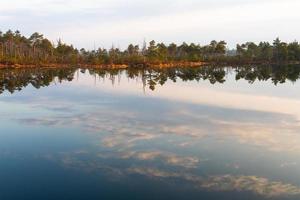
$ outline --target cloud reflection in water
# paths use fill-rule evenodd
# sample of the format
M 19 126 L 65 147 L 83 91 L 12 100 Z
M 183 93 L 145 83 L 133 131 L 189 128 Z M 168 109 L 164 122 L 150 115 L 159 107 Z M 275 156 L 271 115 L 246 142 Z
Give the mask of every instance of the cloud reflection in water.
M 167 83 L 160 92 L 155 92 L 149 96 L 137 95 L 129 89 L 117 94 L 119 89 L 109 93 L 108 88 L 103 88 L 82 86 L 80 82 L 75 83 L 71 82 L 60 88 L 44 88 L 48 92 L 42 93 L 43 97 L 16 98 L 10 101 L 14 97 L 1 99 L 3 105 L 10 107 L 21 105 L 30 109 L 32 113 L 18 114 L 11 118 L 18 125 L 38 126 L 44 128 L 74 128 L 90 139 L 90 146 L 73 152 L 63 152 L 56 154 L 44 156 L 45 158 L 59 163 L 67 168 L 83 170 L 89 172 L 103 172 L 112 177 L 127 176 L 138 174 L 146 177 L 168 179 L 173 178 L 188 182 L 198 188 L 210 191 L 234 191 L 251 192 L 265 197 L 296 196 L 300 194 L 299 183 L 288 184 L 277 176 L 273 179 L 270 174 L 274 168 L 264 177 L 260 174 L 255 175 L 255 169 L 248 173 L 243 160 L 236 158 L 234 154 L 247 155 L 251 154 L 255 165 L 260 166 L 259 157 L 268 158 L 270 163 L 274 163 L 272 159 L 279 154 L 295 160 L 286 160 L 277 166 L 282 170 L 287 167 L 297 166 L 296 155 L 300 153 L 299 119 L 295 110 L 299 104 L 298 100 L 264 97 L 255 94 L 247 95 L 233 93 L 225 89 L 220 93 L 213 87 L 206 87 L 199 96 L 194 94 L 202 85 L 185 85 L 184 88 L 188 87 L 182 95 L 177 92 L 182 90 L 181 83 Z M 277 104 L 265 106 L 269 102 L 261 102 L 261 100 L 271 100 Z M 281 103 L 288 104 L 288 107 L 272 107 Z M 235 152 L 229 155 L 228 146 L 235 148 Z M 252 105 L 248 110 L 246 105 L 251 101 Z M 220 167 L 216 169 L 209 169 L 214 167 L 221 163 Z M 117 166 L 111 160 L 122 163 Z M 223 158 L 219 162 L 217 155 Z M 91 82 L 93 77 L 87 76 Z M 263 155 L 256 155 L 257 151 Z M 231 169 L 226 171 L 226 166 Z M 230 100 L 235 99 L 237 103 Z M 216 98 L 211 97 L 217 94 Z M 212 99 L 212 103 L 207 102 Z M 273 156 L 268 157 L 263 154 Z

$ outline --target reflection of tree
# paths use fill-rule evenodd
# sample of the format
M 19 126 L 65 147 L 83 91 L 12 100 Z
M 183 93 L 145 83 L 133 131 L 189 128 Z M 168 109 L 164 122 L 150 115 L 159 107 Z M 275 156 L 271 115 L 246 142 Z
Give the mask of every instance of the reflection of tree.
M 88 72 L 90 75 L 97 76 L 104 79 L 109 79 L 114 84 L 116 80 L 120 80 L 122 74 L 125 73 L 128 79 L 142 80 L 143 84 L 153 90 L 159 85 L 164 85 L 168 80 L 174 82 L 180 80 L 185 82 L 188 81 L 193 81 L 208 80 L 211 84 L 222 83 L 226 82 L 225 75 L 233 71 L 231 68 L 217 67 L 212 67 L 208 66 L 206 67 L 200 67 L 188 68 L 184 67 L 174 68 L 165 68 L 161 69 L 157 68 L 130 68 L 125 70 L 123 69 L 81 69 L 80 72 L 84 73 Z M 51 68 L 47 69 L 13 69 L 15 70 L 8 69 L 0 71 L 0 94 L 5 91 L 8 91 L 12 93 L 15 91 L 19 91 L 30 84 L 36 88 L 48 86 L 54 81 L 72 81 L 77 70 L 76 68 Z M 288 80 L 295 83 L 300 77 L 300 66 L 286 65 L 288 66 L 260 66 L 238 67 L 234 68 L 235 76 L 236 80 L 244 79 L 253 84 L 256 81 L 266 81 L 271 80 L 275 85 L 284 83 Z
M 156 85 L 158 84 L 163 85 L 169 80 L 175 82 L 179 79 L 185 82 L 187 81 L 191 81 L 195 80 L 198 81 L 203 80 L 207 80 L 207 79 L 213 84 L 218 82 L 221 83 L 225 82 L 224 78 L 226 73 L 225 74 L 224 68 L 202 67 L 198 67 L 200 68 L 179 68 L 163 69 L 149 70 L 145 73 L 150 89 L 154 90 Z
M 149 89 L 154 90 L 159 85 L 163 85 L 169 80 L 175 82 L 178 80 L 185 81 L 193 81 L 208 80 L 211 84 L 222 83 L 226 81 L 225 77 L 227 73 L 231 71 L 230 68 L 218 67 L 214 67 L 208 66 L 204 67 L 198 67 L 188 68 L 184 67 L 172 68 L 162 68 L 164 69 L 156 68 L 130 68 L 126 70 L 126 74 L 129 79 L 142 79 L 143 83 L 149 87 Z M 236 75 L 236 80 L 243 79 L 247 80 L 249 83 L 253 83 L 257 80 L 262 81 L 268 81 L 270 78 L 275 85 L 279 83 L 284 83 L 288 80 L 293 82 L 297 81 L 300 77 L 300 66 L 291 65 L 287 65 L 281 66 L 275 65 L 277 66 L 261 66 L 239 67 L 234 68 Z M 113 70 L 95 69 L 90 71 L 91 74 L 95 73 L 104 78 L 107 77 L 111 77 L 116 75 L 120 75 L 124 70 L 113 69 Z
M 57 81 L 62 82 L 64 80 L 68 81 L 72 81 L 73 80 L 76 69 L 74 68 L 61 68 L 57 69 L 18 69 L 10 70 L 12 69 L 2 70 L 0 72 L 0 93 L 5 92 L 3 91 L 8 91 L 11 93 L 16 92 L 14 91 L 19 91 L 26 87 L 30 84 L 34 87 L 38 89 L 39 88 L 48 86 L 55 80 L 59 80 Z
M 242 67 L 236 68 L 236 80 L 243 79 L 247 80 L 250 83 L 254 83 L 256 80 L 261 81 L 266 81 L 270 79 L 271 79 L 276 86 L 279 82 L 281 84 L 286 82 L 286 80 L 288 80 L 292 82 L 296 82 L 300 77 L 300 66 L 288 65 L 283 66 L 279 66 L 275 65 L 277 66 L 266 66 L 262 67 L 262 66 L 258 67 L 256 66 L 246 67 Z

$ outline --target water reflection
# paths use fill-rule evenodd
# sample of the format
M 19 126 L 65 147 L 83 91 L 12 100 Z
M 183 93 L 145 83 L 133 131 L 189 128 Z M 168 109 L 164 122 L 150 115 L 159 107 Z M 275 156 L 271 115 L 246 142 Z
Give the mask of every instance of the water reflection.
M 300 141 L 299 100 L 297 94 L 292 94 L 300 85 L 294 78 L 294 73 L 299 73 L 297 67 L 287 67 L 202 68 L 155 69 L 105 70 L 48 69 L 41 69 L 2 71 L 7 77 L 2 79 L 3 90 L 11 92 L 25 88 L 22 92 L 12 94 L 4 93 L 0 97 L 1 114 L 0 119 L 0 180 L 14 180 L 27 185 L 27 191 L 38 194 L 36 200 L 44 196 L 35 189 L 40 185 L 48 189 L 49 199 L 63 193 L 57 187 L 64 189 L 72 188 L 62 195 L 66 199 L 86 199 L 86 193 L 90 199 L 254 199 L 291 199 L 295 200 L 300 198 L 300 178 L 299 167 Z M 128 92 L 120 93 L 118 89 L 106 88 L 106 84 L 99 81 L 99 77 L 110 81 L 114 84 L 128 85 L 126 78 L 140 80 L 136 84 L 158 89 L 150 96 Z M 21 199 L 13 195 L 22 194 L 22 187 L 17 187 L 11 182 L 5 181 L 0 184 L 0 194 L 4 194 L 7 199 Z M 283 83 L 285 79 L 294 83 L 283 88 L 285 92 L 283 97 L 277 94 L 283 89 L 273 84 Z M 34 89 L 61 82 L 60 87 L 45 87 L 39 90 Z M 17 179 L 31 173 L 31 181 Z M 252 87 L 251 94 L 241 94 L 236 91 L 249 91 Z M 260 96 L 266 93 L 266 87 L 270 95 L 267 99 Z M 38 179 L 46 172 L 51 175 L 43 179 Z M 244 79 L 251 84 L 245 83 L 236 79 Z M 190 101 L 179 101 L 184 96 Z M 255 80 L 264 80 L 256 85 Z M 92 84 L 96 79 L 97 87 Z M 264 104 L 261 99 L 267 100 Z M 210 84 L 219 82 L 223 84 Z
M 143 81 L 144 86 L 148 86 L 153 91 L 158 85 L 162 86 L 169 80 L 175 82 L 179 80 L 184 81 L 193 81 L 208 80 L 211 84 L 220 83 L 224 83 L 226 80 L 226 75 L 231 72 L 235 72 L 235 80 L 245 79 L 251 84 L 257 81 L 266 81 L 271 80 L 274 85 L 285 83 L 287 81 L 296 82 L 300 77 L 300 66 L 290 65 L 285 65 L 281 66 L 276 65 L 272 66 L 249 66 L 230 68 L 206 66 L 207 67 L 189 68 L 174 68 L 162 69 L 156 68 L 152 69 L 130 68 L 128 70 L 118 69 L 90 69 L 88 70 L 91 75 L 96 75 L 102 78 L 107 78 L 111 80 L 114 85 L 116 80 L 120 81 L 121 74 L 125 72 L 128 79 L 139 79 Z M 52 68 L 48 69 L 16 69 L 14 70 L 8 69 L 0 71 L 0 94 L 6 90 L 12 93 L 15 91 L 19 91 L 30 84 L 37 88 L 48 86 L 54 82 L 71 81 L 79 75 L 74 73 L 77 71 L 79 73 L 76 68 Z M 79 71 L 84 74 L 87 69 L 83 69 Z

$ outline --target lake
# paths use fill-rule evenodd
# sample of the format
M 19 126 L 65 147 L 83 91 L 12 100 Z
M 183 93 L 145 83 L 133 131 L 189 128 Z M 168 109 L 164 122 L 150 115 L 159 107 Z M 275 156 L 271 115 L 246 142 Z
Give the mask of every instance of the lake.
M 56 69 L 4 69 L 0 71 L 0 200 L 65 199 L 75 200 L 92 199 L 186 199 L 234 200 L 238 199 L 257 200 L 272 199 L 295 200 L 300 199 L 300 82 L 300 66 L 284 66 L 212 67 L 156 69 L 139 69 L 117 70 L 64 68 Z

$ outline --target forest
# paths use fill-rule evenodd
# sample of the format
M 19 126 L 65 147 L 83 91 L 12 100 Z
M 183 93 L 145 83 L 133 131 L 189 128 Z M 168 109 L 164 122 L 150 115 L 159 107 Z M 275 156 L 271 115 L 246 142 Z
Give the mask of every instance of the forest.
M 256 43 L 252 42 L 248 42 L 244 44 L 237 44 L 236 48 L 229 50 L 225 41 L 212 41 L 207 45 L 202 45 L 194 43 L 187 44 L 185 42 L 179 45 L 172 43 L 170 44 L 158 43 L 152 40 L 148 43 L 144 42 L 142 46 L 133 44 L 129 44 L 127 48 L 122 50 L 113 46 L 110 49 L 100 48 L 92 50 L 87 50 L 83 48 L 78 49 L 71 45 L 65 43 L 59 39 L 57 42 L 53 42 L 36 32 L 28 37 L 21 34 L 20 31 L 13 31 L 9 30 L 4 33 L 0 31 L 0 63 L 2 66 L 23 65 L 34 65 L 38 66 L 43 65 L 99 65 L 115 65 L 138 66 L 148 66 L 160 64 L 177 63 L 183 63 L 236 64 L 261 64 L 284 63 L 300 63 L 300 44 L 296 41 L 289 43 L 283 42 L 278 38 L 273 41 L 273 43 L 265 42 Z

